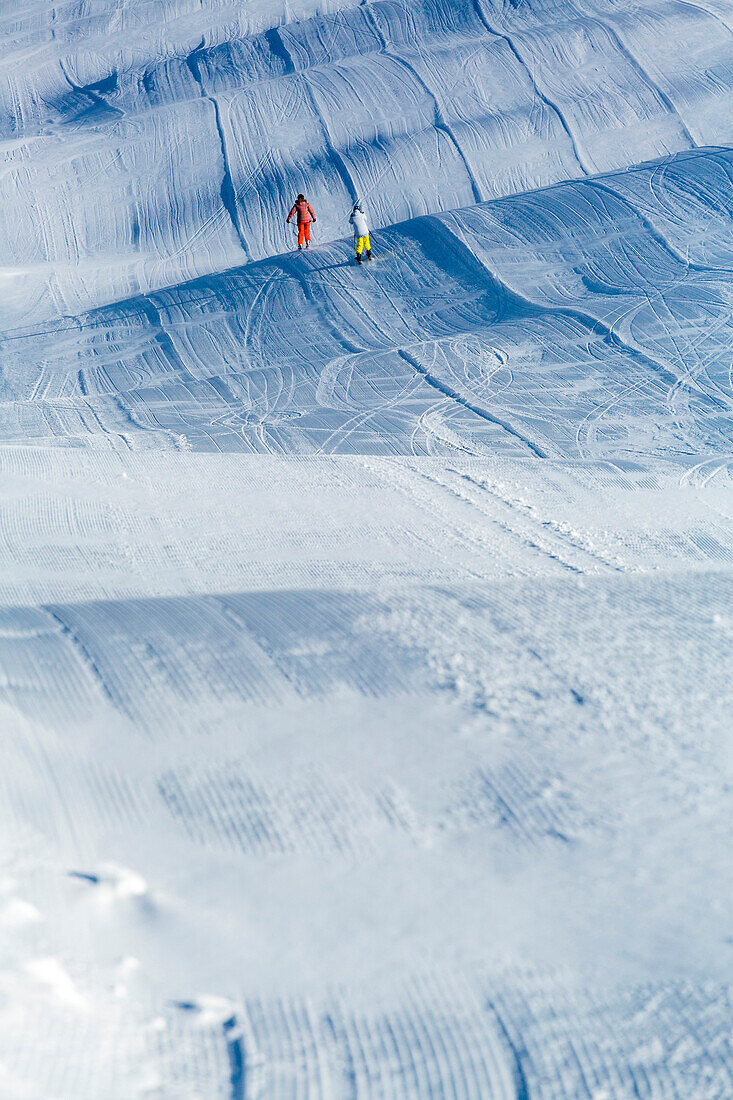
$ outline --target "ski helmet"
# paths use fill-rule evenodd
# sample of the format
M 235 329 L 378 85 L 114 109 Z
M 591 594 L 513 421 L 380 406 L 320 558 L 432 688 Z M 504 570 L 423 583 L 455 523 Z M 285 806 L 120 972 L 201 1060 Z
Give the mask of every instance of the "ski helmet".
M 301 192 L 301 194 L 298 194 L 296 202 L 297 201 L 304 201 L 304 196 Z

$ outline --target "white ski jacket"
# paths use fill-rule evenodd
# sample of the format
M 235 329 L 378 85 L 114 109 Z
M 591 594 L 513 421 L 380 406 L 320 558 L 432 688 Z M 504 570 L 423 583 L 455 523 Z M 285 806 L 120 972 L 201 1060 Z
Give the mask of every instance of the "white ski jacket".
M 351 214 L 349 219 L 354 228 L 355 238 L 369 236 L 369 231 L 368 223 L 364 213 L 361 209 L 355 209 Z

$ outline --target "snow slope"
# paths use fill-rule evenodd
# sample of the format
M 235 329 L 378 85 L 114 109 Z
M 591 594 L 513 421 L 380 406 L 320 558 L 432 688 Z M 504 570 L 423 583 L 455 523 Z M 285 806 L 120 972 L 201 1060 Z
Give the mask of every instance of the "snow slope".
M 217 3 L 213 0 L 32 0 L 0 15 L 0 311 L 0 837 L 0 1095 L 11 1100 L 179 1098 L 723 1100 L 733 1095 L 731 1040 L 733 527 L 732 356 L 733 7 L 721 0 L 613 2 Z M 293 255 L 283 218 L 301 188 L 317 208 L 316 249 Z M 355 269 L 345 219 L 360 194 L 373 220 L 376 263 Z
M 162 0 L 141 3 L 71 0 L 54 5 L 37 2 L 0 18 L 6 48 L 0 73 L 3 195 L 14 214 L 0 227 L 4 277 L 3 312 L 14 323 L 66 315 L 286 250 L 290 242 L 281 213 L 304 186 L 320 215 L 320 240 L 344 235 L 344 212 L 357 196 L 368 199 L 375 227 L 629 165 L 681 150 L 730 142 L 733 135 L 731 72 L 733 14 L 726 0 L 707 0 L 707 6 L 682 0 L 648 0 L 641 9 L 627 0 L 492 4 L 487 0 L 376 0 L 367 4 L 304 1 L 291 6 Z

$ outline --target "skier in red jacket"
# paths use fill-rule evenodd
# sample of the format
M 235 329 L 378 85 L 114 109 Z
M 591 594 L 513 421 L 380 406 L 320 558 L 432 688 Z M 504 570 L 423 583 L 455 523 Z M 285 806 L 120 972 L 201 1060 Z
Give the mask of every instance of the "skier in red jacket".
M 310 244 L 310 233 L 311 219 L 314 224 L 317 220 L 312 207 L 305 199 L 303 194 L 299 194 L 287 218 L 287 224 L 289 224 L 293 216 L 297 214 L 298 235 L 298 249 L 302 250 L 304 241 L 307 249 Z

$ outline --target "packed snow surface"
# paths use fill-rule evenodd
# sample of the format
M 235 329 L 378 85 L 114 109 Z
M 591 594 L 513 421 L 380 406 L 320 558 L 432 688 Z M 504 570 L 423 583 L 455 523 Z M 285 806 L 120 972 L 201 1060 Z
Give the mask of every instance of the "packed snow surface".
M 733 2 L 711 0 L 16 0 L 0 11 L 0 1095 L 9 1100 L 291 1100 L 729 1100 L 733 1095 L 733 219 Z M 298 190 L 315 206 L 314 249 L 299 256 L 284 220 Z M 356 268 L 347 215 L 358 198 L 368 211 L 376 261 Z

